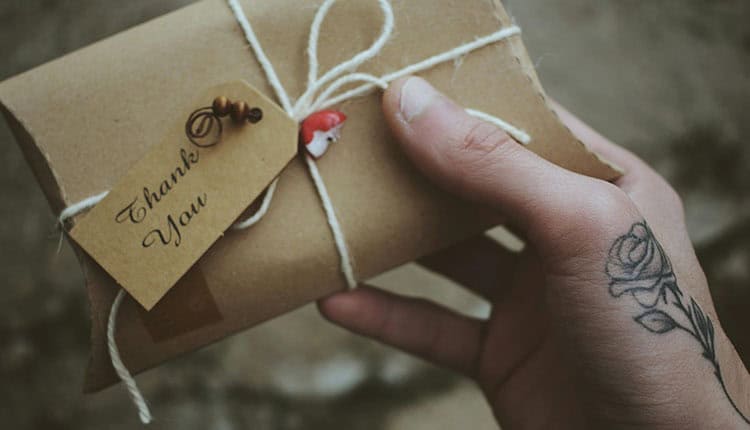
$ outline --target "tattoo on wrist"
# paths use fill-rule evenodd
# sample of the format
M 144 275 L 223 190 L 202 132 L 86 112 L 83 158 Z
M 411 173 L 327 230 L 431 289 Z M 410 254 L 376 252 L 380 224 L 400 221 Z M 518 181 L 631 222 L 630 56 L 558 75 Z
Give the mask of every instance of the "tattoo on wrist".
M 693 298 L 683 293 L 679 287 L 670 260 L 646 223 L 639 222 L 632 225 L 628 233 L 617 238 L 610 249 L 606 265 L 606 273 L 609 278 L 609 294 L 615 298 L 630 296 L 641 306 L 641 313 L 634 317 L 635 321 L 650 332 L 661 335 L 677 331 L 682 331 L 688 334 L 698 342 L 702 348 L 704 358 L 710 362 L 714 369 L 714 374 L 733 409 L 750 425 L 750 419 L 741 412 L 727 391 L 716 353 L 714 328 L 711 319 L 701 308 Z

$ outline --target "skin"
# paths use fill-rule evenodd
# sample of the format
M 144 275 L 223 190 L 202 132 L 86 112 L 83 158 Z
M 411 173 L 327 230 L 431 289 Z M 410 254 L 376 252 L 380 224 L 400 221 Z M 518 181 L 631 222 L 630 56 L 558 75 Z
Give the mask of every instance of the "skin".
M 463 109 L 418 78 L 406 78 L 393 84 L 383 96 L 383 109 L 389 126 L 416 167 L 446 190 L 495 210 L 528 243 L 521 254 L 509 253 L 485 237 L 477 237 L 422 260 L 422 264 L 454 280 L 489 300 L 494 307 L 488 320 L 467 317 L 423 299 L 403 297 L 366 286 L 320 300 L 319 309 L 327 319 L 354 332 L 385 343 L 473 378 L 485 395 L 502 429 L 594 428 L 705 429 L 749 428 L 740 412 L 750 413 L 750 377 L 718 321 L 705 278 L 688 236 L 680 198 L 666 181 L 636 156 L 605 139 L 562 108 L 554 105 L 563 122 L 592 149 L 624 169 L 625 174 L 613 184 L 573 173 L 541 159 L 495 127 L 465 114 Z M 612 244 L 635 224 L 646 221 L 671 262 L 680 289 L 695 300 L 714 324 L 716 352 L 728 393 L 722 390 L 710 362 L 701 356 L 701 346 L 684 331 L 653 334 L 633 320 L 641 308 L 631 297 L 613 297 L 608 290 L 610 279 L 604 270 Z

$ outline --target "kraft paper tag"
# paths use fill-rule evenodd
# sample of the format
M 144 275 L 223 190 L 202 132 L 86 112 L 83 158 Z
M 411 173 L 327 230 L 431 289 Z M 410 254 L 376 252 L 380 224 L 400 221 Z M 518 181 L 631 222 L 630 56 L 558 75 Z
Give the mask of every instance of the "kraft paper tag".
M 165 126 L 170 130 L 166 137 L 137 162 L 101 202 L 94 207 L 71 231 L 71 237 L 147 310 L 151 309 L 164 295 L 195 263 L 281 171 L 297 153 L 298 131 L 296 122 L 275 104 L 244 82 L 235 82 L 215 87 L 205 92 L 176 119 L 165 113 Z M 234 101 L 243 101 L 262 110 L 262 119 L 257 123 L 236 124 L 229 117 L 219 118 L 207 113 L 191 123 L 187 120 L 201 108 L 210 106 L 216 96 L 225 96 Z M 127 145 L 127 138 L 123 137 L 121 144 Z

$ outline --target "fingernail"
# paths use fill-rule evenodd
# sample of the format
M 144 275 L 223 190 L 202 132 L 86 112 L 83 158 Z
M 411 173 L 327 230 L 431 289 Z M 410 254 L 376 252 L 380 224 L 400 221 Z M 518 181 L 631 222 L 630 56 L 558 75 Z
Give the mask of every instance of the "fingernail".
M 421 114 L 429 107 L 436 97 L 438 93 L 431 85 L 421 78 L 415 77 L 410 77 L 404 84 L 401 89 L 400 100 L 400 109 L 403 117 L 407 122 L 411 122 Z

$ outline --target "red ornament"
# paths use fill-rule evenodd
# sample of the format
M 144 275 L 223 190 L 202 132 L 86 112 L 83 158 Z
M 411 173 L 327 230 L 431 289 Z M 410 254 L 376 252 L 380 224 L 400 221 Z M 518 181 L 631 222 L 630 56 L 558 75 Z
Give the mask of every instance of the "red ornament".
M 313 113 L 302 122 L 300 130 L 300 138 L 306 149 L 316 159 L 321 157 L 325 152 L 330 144 L 338 140 L 341 127 L 346 119 L 346 115 L 338 111 L 330 110 L 324 110 Z

